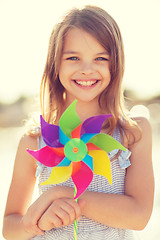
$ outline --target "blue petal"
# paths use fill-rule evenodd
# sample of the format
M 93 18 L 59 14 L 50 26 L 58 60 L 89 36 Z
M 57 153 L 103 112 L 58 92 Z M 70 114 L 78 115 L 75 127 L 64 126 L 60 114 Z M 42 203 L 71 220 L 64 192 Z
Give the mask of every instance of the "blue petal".
M 65 135 L 65 134 L 59 126 L 59 139 L 60 143 L 64 145 L 69 141 L 70 141 L 70 138 Z
M 88 134 L 84 134 L 81 136 L 81 140 L 85 143 L 88 143 L 89 140 L 96 135 L 98 134 L 96 133 L 91 134 L 93 133 L 86 133 Z
M 61 167 L 68 166 L 72 163 L 71 162 L 66 156 L 57 166 L 57 167 Z
M 93 171 L 93 158 L 89 155 L 87 154 L 82 161 L 88 166 L 89 166 L 92 171 Z

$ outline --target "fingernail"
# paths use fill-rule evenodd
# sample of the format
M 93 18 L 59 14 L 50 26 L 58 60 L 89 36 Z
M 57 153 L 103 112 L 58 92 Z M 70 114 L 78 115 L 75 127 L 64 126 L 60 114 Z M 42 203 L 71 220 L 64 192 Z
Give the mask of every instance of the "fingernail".
M 75 220 L 80 221 L 81 217 L 79 217 Z

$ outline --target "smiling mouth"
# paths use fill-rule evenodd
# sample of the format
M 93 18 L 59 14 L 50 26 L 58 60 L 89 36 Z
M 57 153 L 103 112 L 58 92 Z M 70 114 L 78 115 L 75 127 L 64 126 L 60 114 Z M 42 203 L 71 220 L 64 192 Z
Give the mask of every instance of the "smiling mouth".
M 75 83 L 80 86 L 86 87 L 90 87 L 96 84 L 96 82 L 97 84 L 99 80 L 87 81 L 83 80 L 83 81 L 78 80 L 74 80 Z

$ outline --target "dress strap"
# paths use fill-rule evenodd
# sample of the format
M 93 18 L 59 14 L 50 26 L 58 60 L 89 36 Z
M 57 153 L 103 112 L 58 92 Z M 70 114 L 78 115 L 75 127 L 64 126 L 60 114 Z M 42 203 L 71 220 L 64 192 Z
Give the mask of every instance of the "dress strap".
M 124 169 L 130 166 L 131 164 L 129 158 L 131 154 L 131 153 L 127 148 L 126 151 L 122 151 L 120 155 L 119 154 L 118 159 L 120 167 L 120 168 Z M 119 130 L 118 127 L 115 127 L 115 129 L 113 133 L 113 138 L 119 142 L 121 143 L 121 135 Z M 118 153 L 119 149 L 114 149 L 116 150 L 113 150 L 109 153 L 108 154 L 110 159 L 111 159 Z

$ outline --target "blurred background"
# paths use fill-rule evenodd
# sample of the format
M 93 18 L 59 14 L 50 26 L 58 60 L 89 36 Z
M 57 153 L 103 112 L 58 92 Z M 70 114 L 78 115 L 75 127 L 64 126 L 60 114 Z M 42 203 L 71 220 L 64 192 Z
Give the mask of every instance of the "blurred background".
M 8 190 L 10 184 L 15 156 L 19 140 L 24 131 L 24 120 L 28 118 L 30 114 L 39 110 L 39 95 L 40 83 L 46 59 L 49 38 L 53 25 L 58 22 L 65 13 L 70 9 L 74 7 L 80 7 L 89 4 L 98 6 L 103 8 L 110 13 L 117 22 L 121 30 L 124 42 L 126 63 L 124 82 L 126 101 L 127 107 L 133 114 L 147 117 L 151 123 L 153 131 L 153 164 L 155 176 L 155 197 L 153 214 L 149 223 L 145 229 L 141 232 L 136 232 L 138 239 L 151 240 L 160 240 L 160 230 L 158 225 L 160 214 L 159 201 L 160 203 L 160 190 L 159 186 L 160 176 L 160 146 L 160 77 L 159 66 L 160 62 L 159 58 L 160 54 L 160 32 L 159 28 L 160 18 L 160 0 L 111 0 L 70 0 L 64 1 L 44 0 L 0 0 L 0 162 L 1 166 L 0 171 L 0 191 L 1 195 L 0 202 L 0 227 L 2 226 L 3 216 Z M 3 238 L 0 232 L 0 239 L 4 239 Z

